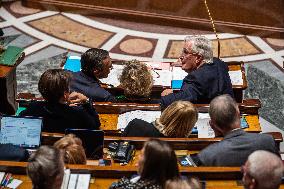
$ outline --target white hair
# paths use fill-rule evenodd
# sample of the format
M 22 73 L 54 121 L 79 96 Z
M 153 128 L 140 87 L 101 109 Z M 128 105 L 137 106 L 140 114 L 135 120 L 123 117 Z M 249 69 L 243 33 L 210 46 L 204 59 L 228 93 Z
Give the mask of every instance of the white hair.
M 185 40 L 184 40 L 187 44 L 187 42 L 191 42 L 192 44 L 192 51 L 195 53 L 197 53 L 203 57 L 203 63 L 205 63 L 209 64 L 213 62 L 213 54 L 212 45 L 210 40 L 203 36 L 198 35 L 194 35 L 192 36 L 186 36 Z
M 257 186 L 258 189 L 278 189 L 281 183 L 281 179 L 283 175 L 283 163 L 281 159 L 276 155 L 272 153 L 267 151 L 260 150 L 252 153 L 248 158 L 248 174 L 256 180 Z

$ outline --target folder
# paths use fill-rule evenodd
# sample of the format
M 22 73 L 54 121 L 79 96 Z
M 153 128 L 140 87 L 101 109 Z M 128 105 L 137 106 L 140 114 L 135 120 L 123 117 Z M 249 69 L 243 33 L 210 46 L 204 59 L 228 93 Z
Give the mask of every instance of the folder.
M 13 46 L 8 46 L 6 50 L 0 54 L 0 63 L 1 65 L 10 66 L 14 66 L 16 63 L 18 59 L 21 55 L 24 49 L 19 47 Z

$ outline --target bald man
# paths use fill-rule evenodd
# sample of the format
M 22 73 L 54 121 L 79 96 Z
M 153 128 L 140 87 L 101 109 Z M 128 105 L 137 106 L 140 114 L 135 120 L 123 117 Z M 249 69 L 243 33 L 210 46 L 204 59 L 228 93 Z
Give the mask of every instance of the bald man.
M 259 150 L 252 153 L 248 158 L 248 159 L 243 167 L 242 165 L 243 175 L 243 181 L 245 189 L 278 189 L 281 183 L 281 179 L 283 175 L 283 163 L 281 159 L 277 156 L 274 154 L 267 151 L 265 151 Z

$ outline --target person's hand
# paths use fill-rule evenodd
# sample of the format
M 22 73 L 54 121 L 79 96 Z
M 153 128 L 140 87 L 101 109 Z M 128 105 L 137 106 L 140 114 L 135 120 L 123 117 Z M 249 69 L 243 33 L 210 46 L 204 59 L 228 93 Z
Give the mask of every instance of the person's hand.
M 80 93 L 76 92 L 72 92 L 69 96 L 69 103 L 71 104 L 75 104 L 82 103 L 80 104 L 88 102 L 89 99 L 84 95 Z
M 173 91 L 172 89 L 165 89 L 161 94 L 161 96 L 165 96 L 170 94 L 174 92 Z

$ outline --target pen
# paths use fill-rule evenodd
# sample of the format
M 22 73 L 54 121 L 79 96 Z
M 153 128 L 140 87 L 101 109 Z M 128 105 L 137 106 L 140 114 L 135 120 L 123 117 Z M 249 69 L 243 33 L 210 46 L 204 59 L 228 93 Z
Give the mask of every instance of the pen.
M 9 184 L 9 180 L 10 180 L 12 174 L 8 173 L 8 175 L 4 183 L 3 184 L 4 188 L 5 187 Z
M 2 187 L 5 182 L 8 175 L 8 174 L 8 173 L 4 175 L 6 176 L 4 176 L 2 181 L 1 184 L 0 188 L 2 189 Z

